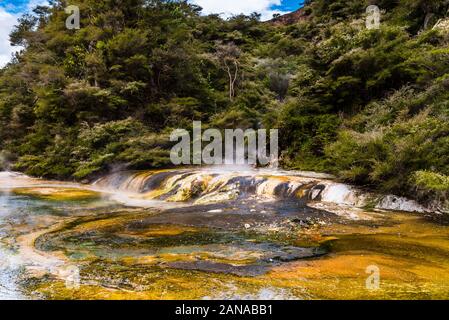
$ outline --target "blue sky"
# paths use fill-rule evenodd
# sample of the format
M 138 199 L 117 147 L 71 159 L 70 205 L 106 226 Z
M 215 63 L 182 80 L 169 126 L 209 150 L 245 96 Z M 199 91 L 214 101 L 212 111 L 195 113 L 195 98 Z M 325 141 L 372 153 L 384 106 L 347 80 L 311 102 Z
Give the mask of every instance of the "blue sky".
M 189 2 L 200 5 L 206 14 L 213 13 L 221 14 L 223 17 L 227 17 L 238 14 L 250 14 L 254 12 L 259 12 L 264 20 L 270 19 L 274 14 L 279 13 L 281 14 L 293 11 L 299 8 L 301 0 L 189 0 Z M 9 34 L 21 14 L 28 12 L 34 7 L 39 4 L 45 4 L 47 0 L 0 0 L 0 67 L 4 66 L 10 59 L 12 53 L 18 48 L 12 48 L 9 43 Z
M 283 11 L 293 11 L 298 9 L 301 2 L 301 6 L 303 4 L 304 0 L 283 0 L 281 3 L 281 5 L 276 6 L 273 6 L 273 9 L 277 9 Z
M 8 12 L 16 13 L 22 11 L 23 11 L 24 7 L 26 7 L 28 1 L 26 0 L 3 0 L 0 2 L 1 4 L 1 6 L 5 7 Z
M 0 5 L 4 8 L 9 12 L 15 14 L 27 11 L 30 3 L 32 4 L 40 1 L 33 0 L 35 1 L 29 0 L 0 0 Z M 271 1 L 271 2 L 276 4 L 270 4 L 268 8 L 274 10 L 287 11 L 291 11 L 295 10 L 299 7 L 299 3 L 304 1 L 302 0 L 280 0 L 276 1 Z M 262 3 L 266 2 L 271 3 L 268 1 L 250 1 L 248 2 L 254 2 L 254 6 L 256 10 L 259 9 L 257 3 Z M 225 1 L 219 0 L 214 0 L 208 1 L 204 1 L 205 2 L 214 2 L 222 6 Z M 246 0 L 241 0 L 241 2 L 248 1 Z M 281 2 L 277 5 L 276 2 Z M 202 1 L 197 1 L 201 3 Z

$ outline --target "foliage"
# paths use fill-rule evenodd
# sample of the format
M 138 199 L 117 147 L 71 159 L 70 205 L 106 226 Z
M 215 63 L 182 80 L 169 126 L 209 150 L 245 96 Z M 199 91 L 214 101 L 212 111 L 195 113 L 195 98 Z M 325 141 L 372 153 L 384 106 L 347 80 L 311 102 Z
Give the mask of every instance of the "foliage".
M 49 7 L 37 7 L 33 14 L 23 16 L 11 34 L 11 43 L 25 47 L 0 73 L 0 165 L 22 170 L 33 175 L 60 178 L 86 179 L 117 165 L 137 169 L 169 166 L 169 134 L 173 128 L 190 128 L 193 120 L 203 120 L 204 127 L 233 128 L 280 128 L 282 163 L 285 167 L 332 172 L 344 180 L 388 192 L 394 192 L 427 201 L 447 199 L 447 177 L 449 173 L 449 30 L 439 25 L 448 18 L 449 0 L 334 0 L 307 0 L 301 20 L 285 25 L 259 21 L 260 15 L 236 16 L 225 20 L 216 15 L 201 15 L 201 8 L 183 1 L 153 0 L 77 0 L 82 13 L 80 30 L 66 30 L 65 0 L 53 0 Z M 381 29 L 368 31 L 365 26 L 366 6 L 376 3 L 382 10 Z

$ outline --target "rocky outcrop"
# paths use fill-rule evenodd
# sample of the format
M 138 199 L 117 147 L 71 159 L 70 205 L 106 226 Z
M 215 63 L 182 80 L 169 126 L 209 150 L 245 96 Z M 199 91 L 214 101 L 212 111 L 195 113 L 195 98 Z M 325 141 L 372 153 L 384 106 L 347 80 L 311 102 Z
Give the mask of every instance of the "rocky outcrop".
M 294 24 L 300 21 L 309 19 L 309 16 L 303 8 L 301 8 L 296 11 L 283 15 L 276 17 L 269 21 L 269 23 L 276 25 L 289 25 Z

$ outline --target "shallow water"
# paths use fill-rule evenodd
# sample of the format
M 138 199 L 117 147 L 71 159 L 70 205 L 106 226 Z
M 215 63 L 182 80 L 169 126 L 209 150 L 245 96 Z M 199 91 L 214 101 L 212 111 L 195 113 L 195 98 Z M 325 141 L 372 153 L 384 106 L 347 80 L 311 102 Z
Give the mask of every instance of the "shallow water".
M 405 299 L 449 299 L 449 227 L 442 216 L 428 213 L 412 214 L 356 207 L 343 203 L 355 196 L 327 195 L 328 199 L 338 198 L 335 203 L 310 198 L 317 183 L 314 179 L 331 179 L 326 176 L 286 176 L 284 172 L 271 178 L 267 173 L 226 173 L 224 178 L 214 171 L 203 175 L 167 172 L 161 177 L 148 172 L 112 176 L 92 186 L 43 181 L 4 173 L 0 177 L 0 299 Z M 369 275 L 366 271 L 373 266 L 378 267 L 380 278 L 379 287 L 374 289 L 366 286 Z M 215 201 L 196 201 L 205 197 L 215 192 Z M 227 197 L 228 193 L 235 194 L 235 190 L 240 191 L 236 197 Z M 100 185 L 107 180 L 110 188 Z

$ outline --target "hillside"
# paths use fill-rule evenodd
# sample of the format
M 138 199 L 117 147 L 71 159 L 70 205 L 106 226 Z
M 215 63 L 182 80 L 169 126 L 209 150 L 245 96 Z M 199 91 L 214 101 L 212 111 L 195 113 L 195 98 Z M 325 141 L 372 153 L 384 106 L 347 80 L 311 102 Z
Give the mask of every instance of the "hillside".
M 308 19 L 309 17 L 308 12 L 302 8 L 299 9 L 293 12 L 278 16 L 269 21 L 270 24 L 281 26 L 291 25 Z
M 33 15 L 24 16 L 11 35 L 11 43 L 25 48 L 0 74 L 0 166 L 25 172 L 32 175 L 63 179 L 85 179 L 118 166 L 131 169 L 170 167 L 168 134 L 175 128 L 191 128 L 192 120 L 201 120 L 210 127 L 227 128 L 280 128 L 281 164 L 286 168 L 321 171 L 335 174 L 343 180 L 380 191 L 409 196 L 424 202 L 447 202 L 449 193 L 449 63 L 448 0 L 365 0 L 309 1 L 303 9 L 269 23 L 260 23 L 258 15 L 234 17 L 228 20 L 200 14 L 200 8 L 182 1 L 144 0 L 108 1 L 78 0 L 81 12 L 81 30 L 65 29 L 65 0 L 54 0 L 51 7 L 37 7 Z M 367 30 L 365 26 L 366 6 L 376 4 L 383 10 L 380 30 Z M 229 75 L 237 75 L 234 87 L 229 88 Z

